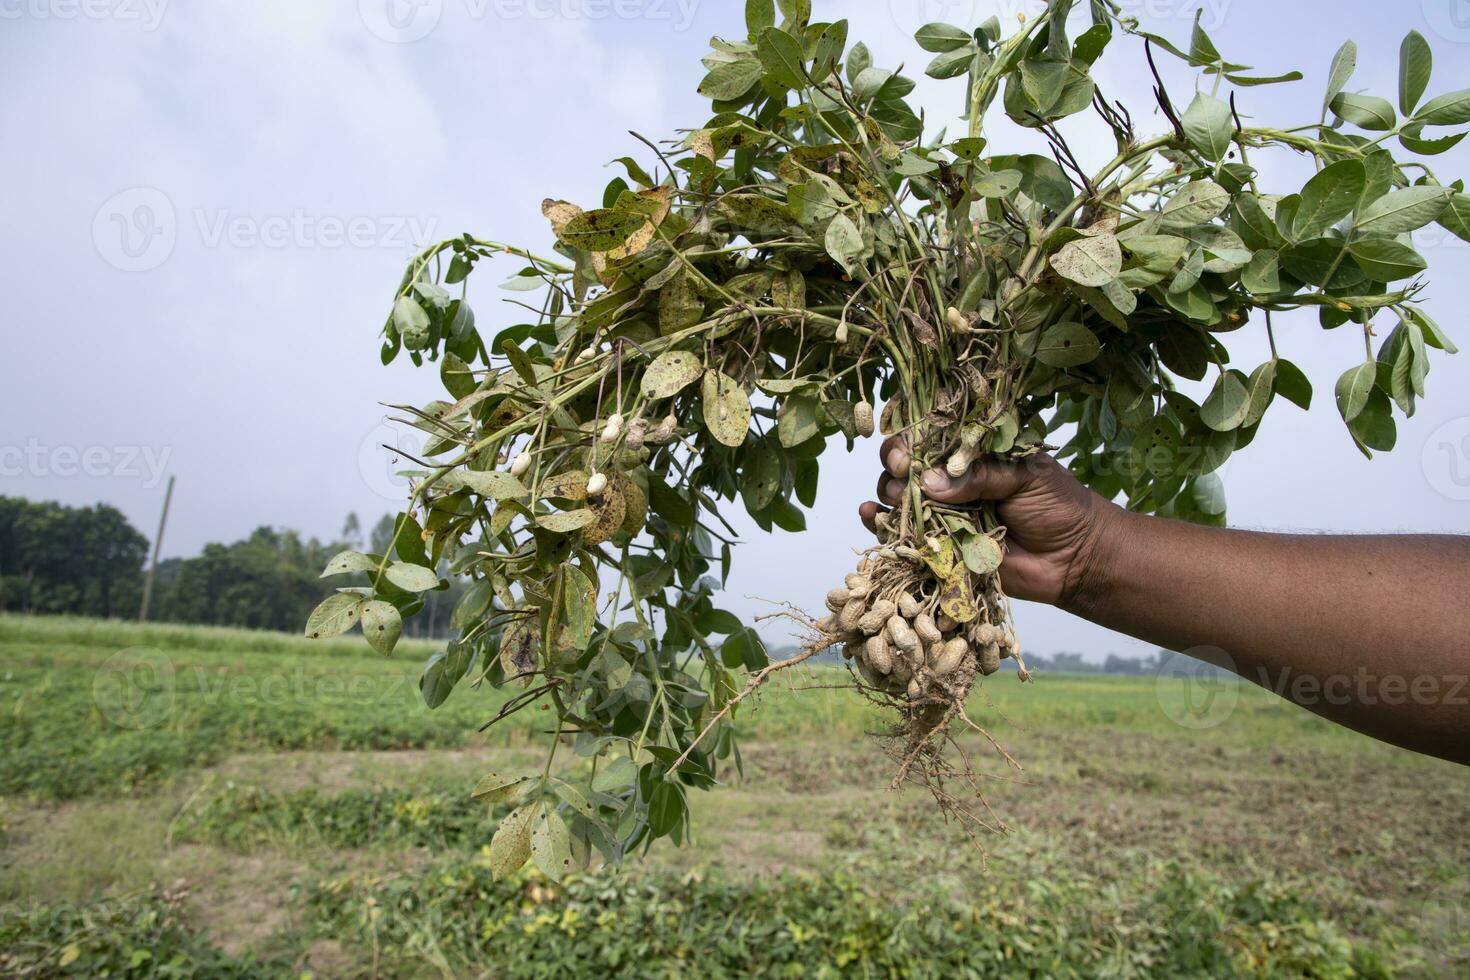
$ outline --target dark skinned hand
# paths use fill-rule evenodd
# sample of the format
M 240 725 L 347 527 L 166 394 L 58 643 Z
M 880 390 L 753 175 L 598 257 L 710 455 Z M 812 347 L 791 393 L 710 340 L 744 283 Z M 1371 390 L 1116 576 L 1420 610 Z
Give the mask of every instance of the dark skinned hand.
M 1064 606 L 1083 584 L 1098 541 L 1117 508 L 1074 478 L 1068 471 L 1048 455 L 1037 454 L 1018 462 L 976 461 L 962 477 L 952 478 L 939 466 L 923 473 L 920 486 L 927 497 L 940 503 L 957 504 L 985 501 L 995 502 L 999 519 L 1006 527 L 1006 555 L 999 572 L 1007 595 Z M 885 471 L 878 480 L 877 495 L 882 504 L 894 507 L 906 491 L 911 460 L 904 437 L 894 436 L 884 440 L 879 453 Z M 862 503 L 858 514 L 869 530 L 875 530 L 874 519 L 883 509 L 877 501 Z

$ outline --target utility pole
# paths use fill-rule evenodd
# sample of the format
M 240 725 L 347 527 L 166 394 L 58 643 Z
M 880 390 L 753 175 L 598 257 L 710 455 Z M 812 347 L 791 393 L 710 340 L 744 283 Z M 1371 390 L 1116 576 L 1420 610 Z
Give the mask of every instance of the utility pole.
M 146 574 L 140 608 L 139 619 L 140 624 L 146 622 L 155 576 L 157 570 L 162 541 L 175 482 L 175 477 L 171 475 L 169 479 L 157 534 L 155 539 L 151 564 Z

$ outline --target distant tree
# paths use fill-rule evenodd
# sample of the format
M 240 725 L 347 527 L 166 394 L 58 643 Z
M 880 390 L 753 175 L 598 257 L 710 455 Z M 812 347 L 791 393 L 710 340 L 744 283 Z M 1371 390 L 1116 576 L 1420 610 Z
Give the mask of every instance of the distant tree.
M 375 554 L 384 554 L 390 549 L 395 529 L 395 520 L 393 516 L 385 513 L 373 528 L 370 537 L 368 550 Z
M 136 595 L 149 543 L 116 508 L 103 504 L 82 508 L 67 507 L 55 502 L 36 502 L 0 496 L 0 609 L 25 612 L 78 614 L 105 617 L 130 614 L 136 610 Z
M 350 512 L 345 519 L 343 527 L 339 535 L 340 542 L 347 548 L 355 550 L 361 550 L 364 544 L 361 525 L 358 516 L 355 512 Z

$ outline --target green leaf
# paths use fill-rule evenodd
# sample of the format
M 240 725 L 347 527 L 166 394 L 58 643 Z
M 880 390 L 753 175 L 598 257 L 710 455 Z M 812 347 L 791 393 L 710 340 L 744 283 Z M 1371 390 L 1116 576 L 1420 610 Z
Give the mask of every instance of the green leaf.
M 1391 192 L 1361 210 L 1355 224 L 1358 233 L 1380 235 L 1395 235 L 1413 231 L 1435 220 L 1445 208 L 1453 191 L 1442 186 L 1417 186 Z
M 686 351 L 667 351 L 653 360 L 645 371 L 641 383 L 641 391 L 647 398 L 656 400 L 670 397 L 700 378 L 705 368 L 697 355 Z
M 829 255 L 840 264 L 849 275 L 856 276 L 860 268 L 859 261 L 867 250 L 862 234 L 853 220 L 844 213 L 839 213 L 830 221 L 825 237 L 825 246 Z
M 803 30 L 808 26 L 812 14 L 811 7 L 811 0 L 777 0 L 778 8 L 785 17 L 785 24 L 798 30 Z
M 984 173 L 978 176 L 972 184 L 973 190 L 982 197 L 993 198 L 1006 198 L 1013 194 L 1020 185 L 1022 180 L 1022 174 L 1015 170 L 1004 170 Z
M 946 52 L 967 46 L 973 41 L 973 37 L 963 29 L 944 23 L 929 23 L 919 28 L 914 38 L 922 49 L 929 52 Z
M 442 705 L 457 684 L 468 672 L 475 658 L 475 647 L 471 644 L 453 641 L 445 651 L 435 652 L 428 660 L 420 679 L 421 695 L 427 707 L 434 709 Z
M 1164 204 L 1161 213 L 1161 221 L 1167 225 L 1196 225 L 1205 223 L 1218 216 L 1230 202 L 1230 194 L 1214 181 L 1206 179 L 1189 183 Z
M 1470 242 L 1470 197 L 1462 193 L 1455 193 L 1448 201 L 1445 207 L 1437 219 L 1440 225 L 1464 241 Z
M 452 352 L 446 352 L 441 365 L 440 377 L 447 391 L 457 400 L 464 399 L 478 389 L 479 383 L 469 365 Z
M 1396 425 L 1392 416 L 1392 407 L 1387 396 L 1377 387 L 1371 389 L 1366 403 L 1358 415 L 1348 423 L 1349 432 L 1364 455 L 1371 457 L 1370 450 L 1391 451 L 1396 443 Z
M 925 74 L 929 77 L 942 80 L 956 77 L 968 71 L 974 58 L 974 52 L 969 48 L 962 48 L 946 52 L 936 55 L 925 69 Z
M 1424 103 L 1412 117 L 1415 123 L 1427 125 L 1459 125 L 1470 122 L 1470 89 L 1463 89 L 1435 97 Z
M 1191 34 L 1190 58 L 1198 64 L 1214 64 L 1223 62 L 1222 56 L 1202 26 L 1201 19 L 1203 12 L 1203 7 L 1196 9 Z
M 1238 372 L 1230 371 L 1222 375 L 1201 407 L 1200 418 L 1208 428 L 1224 433 L 1239 428 L 1245 419 L 1250 406 L 1250 395 Z
M 353 572 L 359 572 L 376 573 L 379 562 L 368 556 L 351 550 L 338 553 L 327 563 L 320 577 L 325 578 Z
M 1376 362 L 1366 361 L 1344 373 L 1338 380 L 1335 390 L 1336 401 L 1340 413 L 1345 421 L 1350 422 L 1362 412 L 1375 385 L 1377 369 Z
M 524 498 L 529 492 L 519 479 L 508 472 L 502 471 L 486 471 L 458 470 L 446 478 L 446 482 L 462 484 L 481 496 L 500 501 Z
M 819 83 L 826 80 L 832 73 L 840 61 L 847 42 L 849 27 L 847 20 L 839 20 L 823 29 L 818 39 L 811 76 L 813 81 Z
M 482 777 L 476 784 L 471 793 L 471 798 L 487 803 L 503 802 L 511 798 L 516 791 L 532 777 L 500 772 L 491 772 Z
M 747 456 L 740 474 L 740 490 L 747 509 L 753 513 L 763 511 L 772 501 L 781 484 L 782 470 L 780 457 L 769 441 L 763 439 Z
M 1405 116 L 1410 116 L 1426 88 L 1432 72 L 1432 52 L 1428 43 L 1421 34 L 1411 29 L 1401 44 L 1399 66 L 1399 108 Z
M 577 214 L 563 228 L 559 237 L 566 245 L 592 252 L 609 251 L 625 244 L 630 237 L 648 223 L 648 217 L 640 213 L 618 209 L 604 208 Z
M 583 508 L 565 512 L 555 512 L 536 516 L 536 524 L 544 529 L 554 533 L 569 534 L 591 525 L 597 520 L 597 513 L 590 509 Z
M 846 64 L 846 70 L 850 84 L 857 79 L 863 71 L 872 66 L 872 58 L 870 50 L 864 42 L 857 42 L 848 53 Z
M 396 301 L 392 315 L 393 325 L 404 338 L 425 332 L 430 328 L 430 319 L 418 302 L 410 296 L 403 296 Z
M 440 583 L 439 577 L 431 568 L 399 561 L 392 563 L 386 570 L 386 578 L 394 585 L 408 592 L 418 593 L 435 589 Z
M 769 27 L 760 33 L 757 47 L 758 55 L 767 75 L 771 78 L 790 89 L 799 90 L 807 86 L 802 45 L 798 40 L 779 28 Z
M 1072 57 L 1074 61 L 1089 66 L 1094 64 L 1112 38 L 1111 28 L 1105 23 L 1095 24 L 1079 36 L 1074 43 Z
M 1379 97 L 1343 92 L 1333 98 L 1331 102 L 1331 110 L 1341 118 L 1364 129 L 1372 131 L 1382 131 L 1392 129 L 1396 121 L 1396 116 L 1392 105 L 1386 100 Z
M 1277 362 L 1273 359 L 1258 366 L 1252 373 L 1246 383 L 1248 395 L 1247 410 L 1240 426 L 1242 428 L 1251 428 L 1259 423 L 1275 394 L 1274 386 L 1277 367 Z
M 735 61 L 718 63 L 700 83 L 697 90 L 700 95 L 718 101 L 729 101 L 741 97 L 752 89 L 760 79 L 764 68 L 761 63 L 752 59 L 742 59 Z
M 723 445 L 736 448 L 743 444 L 747 435 L 752 410 L 748 395 L 734 379 L 718 371 L 708 370 L 703 374 L 702 389 L 702 409 L 706 427 L 715 440 Z
M 1207 372 L 1209 361 L 1209 350 L 1206 342 L 1198 330 L 1182 325 L 1170 326 L 1156 346 L 1162 363 L 1177 375 L 1192 380 L 1202 380 Z
M 776 21 L 776 13 L 774 0 L 746 0 L 745 11 L 747 29 L 750 37 L 756 38 L 766 29 L 774 26 Z
M 1211 472 L 1200 476 L 1194 480 L 1192 492 L 1195 505 L 1202 513 L 1213 516 L 1220 516 L 1226 513 L 1226 497 L 1224 484 L 1218 473 Z
M 1426 156 L 1431 156 L 1443 153 L 1455 147 L 1466 137 L 1467 133 L 1463 131 L 1438 139 L 1425 139 L 1417 138 L 1412 132 L 1401 130 L 1398 135 L 1400 143 L 1403 147 L 1413 153 Z
M 1254 253 L 1251 260 L 1241 272 L 1241 285 L 1252 293 L 1258 295 L 1270 295 L 1281 290 L 1280 273 L 1280 254 L 1273 250 L 1265 250 Z
M 1351 214 L 1363 193 L 1366 181 L 1366 172 L 1362 163 L 1356 160 L 1343 160 L 1325 167 L 1310 179 L 1301 191 L 1300 202 L 1292 224 L 1292 236 L 1296 241 L 1319 237 L 1339 221 Z
M 1342 92 L 1355 70 L 1357 59 L 1357 45 L 1350 40 L 1344 43 L 1336 53 L 1330 67 L 1328 84 L 1323 103 L 1323 111 L 1328 110 L 1336 96 Z
M 1053 325 L 1044 331 L 1038 340 L 1035 356 L 1039 361 L 1052 367 L 1067 368 L 1090 362 L 1100 354 L 1100 343 L 1094 333 L 1080 323 L 1065 321 Z
M 489 865 L 494 878 L 503 878 L 515 873 L 525 864 L 531 853 L 531 830 L 533 822 L 543 808 L 542 803 L 538 801 L 516 808 L 502 820 L 494 835 L 490 846 Z
M 1348 246 L 1348 251 L 1360 267 L 1373 279 L 1387 283 L 1412 276 L 1427 268 L 1427 263 L 1414 249 L 1391 238 L 1369 238 L 1351 242 Z
M 1078 238 L 1064 245 L 1050 260 L 1051 267 L 1061 276 L 1085 286 L 1100 287 L 1115 279 L 1122 268 L 1122 256 L 1118 239 L 1109 233 Z
M 1287 359 L 1277 359 L 1275 388 L 1280 395 L 1304 410 L 1310 409 L 1313 391 L 1310 381 L 1297 365 Z
M 1404 308 L 1409 316 L 1422 328 L 1425 342 L 1429 345 L 1452 354 L 1458 352 L 1458 348 L 1433 319 L 1420 308 L 1411 306 Z
M 530 842 L 532 857 L 537 868 L 551 880 L 560 881 L 573 870 L 570 846 L 570 834 L 565 822 L 558 812 L 549 807 L 544 807 L 534 821 Z
M 1269 76 L 1251 76 L 1230 72 L 1225 72 L 1224 77 L 1236 85 L 1244 87 L 1260 86 L 1301 80 L 1304 76 L 1300 71 L 1291 71 L 1279 75 Z
M 912 81 L 889 70 L 869 67 L 853 83 L 853 93 L 859 101 L 864 102 L 872 100 L 883 102 L 901 98 L 914 88 Z
M 797 446 L 818 434 L 819 426 L 817 415 L 818 400 L 813 396 L 793 395 L 783 399 L 779 412 L 778 433 L 780 444 L 787 449 Z
M 1230 147 L 1234 124 L 1230 108 L 1225 102 L 1204 93 L 1198 93 L 1180 120 L 1190 143 L 1208 159 L 1214 161 L 1221 160 Z
M 966 534 L 960 540 L 960 553 L 965 565 L 973 574 L 983 576 L 990 575 L 998 569 L 1004 556 L 1002 547 L 988 534 Z
M 363 635 L 375 651 L 385 656 L 390 655 L 402 633 L 402 618 L 397 608 L 390 603 L 378 600 L 371 600 L 364 603 L 361 613 L 361 623 Z
M 563 605 L 567 625 L 574 647 L 578 650 L 585 649 L 591 639 L 597 617 L 597 585 L 577 565 L 565 565 L 566 573 L 562 591 Z
M 758 670 L 766 666 L 768 662 L 768 656 L 764 643 L 754 629 L 746 627 L 728 636 L 721 647 L 721 657 L 725 666 L 732 669 L 742 666 L 751 671 Z
M 365 601 L 362 596 L 352 593 L 338 593 L 330 596 L 317 606 L 309 616 L 305 629 L 305 636 L 314 639 L 327 638 L 341 634 L 356 625 L 360 618 Z

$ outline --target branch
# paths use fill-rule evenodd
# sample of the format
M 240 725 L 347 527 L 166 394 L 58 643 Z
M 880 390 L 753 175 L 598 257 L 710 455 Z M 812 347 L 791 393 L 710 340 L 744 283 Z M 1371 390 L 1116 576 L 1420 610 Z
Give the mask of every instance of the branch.
M 680 768 L 700 742 L 714 729 L 717 724 L 731 713 L 733 709 L 763 684 L 770 675 L 797 665 L 808 660 L 834 645 L 837 641 L 831 634 L 823 633 L 820 637 L 806 644 L 799 653 L 788 659 L 768 664 L 749 679 L 746 688 L 729 701 L 714 715 L 697 736 L 669 768 L 668 773 L 672 774 Z M 774 615 L 792 615 L 787 612 Z

